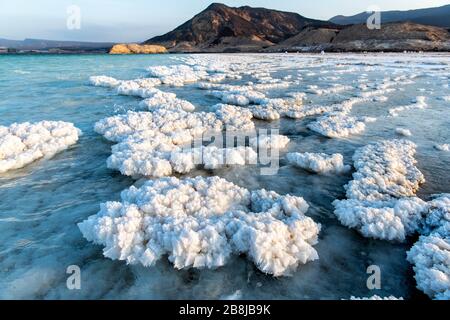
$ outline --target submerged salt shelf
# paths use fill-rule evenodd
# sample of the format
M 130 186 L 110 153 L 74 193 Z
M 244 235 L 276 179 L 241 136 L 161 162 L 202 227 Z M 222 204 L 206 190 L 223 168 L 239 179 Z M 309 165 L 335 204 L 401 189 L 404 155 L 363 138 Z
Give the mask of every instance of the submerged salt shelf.
M 0 249 L 5 258 L 0 260 L 0 298 L 165 299 L 213 299 L 229 297 L 240 299 L 343 299 L 373 296 L 366 287 L 368 265 L 379 265 L 384 283 L 378 297 L 413 297 L 446 299 L 446 260 L 448 235 L 442 234 L 442 211 L 435 210 L 445 198 L 432 195 L 448 193 L 450 154 L 444 150 L 450 136 L 448 121 L 450 117 L 448 77 L 450 58 L 447 54 L 229 54 L 207 55 L 19 57 L 5 56 L 0 66 L 0 91 L 6 90 L 0 105 L 0 125 L 8 127 L 15 122 L 38 122 L 49 118 L 69 122 L 84 131 L 75 148 L 69 148 L 51 160 L 0 174 Z M 346 164 L 361 147 L 368 151 L 360 162 L 355 162 L 355 175 L 338 173 L 318 174 L 290 165 L 288 153 L 303 153 L 330 155 L 341 154 Z M 235 145 L 220 146 L 202 142 L 201 136 L 224 135 L 227 130 L 240 137 Z M 67 291 L 67 266 L 78 265 L 82 273 L 82 290 Z M 347 199 L 340 201 L 345 226 L 337 218 L 333 201 L 346 198 L 344 185 L 355 185 Z M 410 131 L 416 152 L 413 156 L 411 142 L 389 143 Z M 277 158 L 272 163 L 252 162 L 264 152 Z M 416 103 L 417 95 L 425 96 L 426 112 Z M 195 206 L 177 206 L 193 196 Z M 98 244 L 87 242 L 77 226 L 80 222 L 85 235 Z M 395 118 L 388 111 L 403 106 Z M 223 157 L 233 159 L 224 167 Z M 14 72 L 18 65 L 27 73 Z M 264 167 L 270 168 L 269 175 L 262 174 Z M 195 183 L 201 191 L 192 192 Z M 243 196 L 232 200 L 230 194 Z

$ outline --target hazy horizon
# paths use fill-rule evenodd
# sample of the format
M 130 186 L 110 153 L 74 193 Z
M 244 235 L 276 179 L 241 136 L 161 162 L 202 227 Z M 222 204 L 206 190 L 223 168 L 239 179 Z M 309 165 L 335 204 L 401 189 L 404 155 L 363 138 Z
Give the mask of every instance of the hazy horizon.
M 213 2 L 220 2 L 233 7 L 246 5 L 293 12 L 309 18 L 327 20 L 337 15 L 352 15 L 365 11 L 369 6 L 377 5 L 382 11 L 397 10 L 408 10 L 441 6 L 450 4 L 448 0 L 442 1 L 438 0 L 428 1 L 426 6 L 423 1 L 415 0 L 402 0 L 394 2 L 385 0 L 380 0 L 375 3 L 371 0 L 362 0 L 357 3 L 347 0 L 340 1 L 332 0 L 326 0 L 319 3 L 297 3 L 286 0 L 281 0 L 276 3 L 266 0 L 249 0 L 211 1 L 199 0 L 191 3 L 168 0 L 163 3 L 156 1 L 137 0 L 132 4 L 114 0 L 99 0 L 94 3 L 86 0 L 70 1 L 39 0 L 31 3 L 24 0 L 17 1 L 1 4 L 0 19 L 0 38 L 15 40 L 21 40 L 28 38 L 52 40 L 72 41 L 111 42 L 139 42 L 167 32 L 180 25 L 204 9 Z M 67 8 L 72 5 L 77 5 L 81 11 L 81 28 L 77 30 L 68 30 L 67 25 Z

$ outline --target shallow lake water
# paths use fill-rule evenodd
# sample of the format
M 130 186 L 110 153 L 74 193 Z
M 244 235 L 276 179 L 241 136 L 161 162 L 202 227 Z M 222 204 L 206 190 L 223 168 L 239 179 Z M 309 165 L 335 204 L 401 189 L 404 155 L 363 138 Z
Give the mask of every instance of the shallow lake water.
M 217 170 L 196 170 L 185 176 L 219 176 L 248 189 L 266 189 L 302 197 L 311 205 L 307 215 L 323 225 L 316 247 L 321 259 L 301 266 L 292 276 L 275 278 L 262 273 L 244 257 L 233 257 L 227 265 L 215 270 L 176 270 L 165 258 L 150 268 L 107 259 L 102 254 L 102 247 L 86 242 L 76 224 L 98 212 L 100 203 L 119 200 L 120 192 L 136 183 L 142 183 L 105 167 L 113 145 L 93 130 L 94 124 L 105 117 L 139 109 L 140 98 L 118 95 L 114 90 L 89 85 L 89 76 L 106 75 L 121 79 L 147 77 L 146 67 L 184 63 L 185 55 L 125 56 L 89 55 L 56 55 L 0 56 L 0 125 L 7 126 L 15 122 L 50 120 L 61 120 L 74 123 L 83 133 L 76 145 L 48 160 L 37 161 L 21 169 L 0 174 L 0 298 L 63 299 L 220 299 L 230 298 L 253 299 L 347 299 L 351 296 L 391 295 L 407 298 L 426 298 L 416 287 L 412 266 L 406 261 L 406 252 L 417 238 L 410 238 L 404 244 L 367 239 L 355 231 L 342 226 L 333 213 L 333 200 L 345 198 L 344 185 L 352 179 L 352 172 L 340 175 L 317 175 L 288 165 L 285 156 L 287 152 L 311 152 L 342 153 L 346 164 L 352 164 L 352 156 L 357 148 L 379 140 L 399 138 L 395 128 L 409 129 L 413 134 L 409 139 L 417 144 L 417 165 L 427 180 L 417 194 L 426 201 L 434 194 L 450 192 L 450 153 L 436 150 L 433 145 L 450 143 L 450 101 L 444 97 L 450 97 L 450 54 L 387 54 L 367 55 L 337 54 L 315 55 L 290 54 L 262 55 L 235 55 L 240 59 L 252 59 L 255 68 L 270 71 L 273 78 L 282 78 L 291 75 L 300 79 L 287 88 L 266 90 L 269 97 L 280 97 L 286 92 L 307 92 L 310 85 L 326 88 L 335 84 L 348 85 L 354 89 L 328 94 L 307 94 L 305 103 L 327 105 L 343 101 L 355 95 L 357 81 L 364 77 L 369 82 L 378 82 L 389 76 L 414 75 L 413 81 L 396 84 L 393 92 L 385 93 L 389 100 L 356 104 L 351 115 L 377 117 L 377 122 L 368 123 L 364 132 L 341 139 L 330 139 L 311 131 L 305 126 L 317 117 L 295 120 L 255 121 L 257 127 L 278 129 L 292 140 L 287 149 L 281 152 L 279 172 L 274 176 L 261 176 L 259 166 L 235 167 Z M 158 87 L 192 103 L 201 111 L 220 101 L 198 89 L 196 84 L 187 84 L 181 87 L 163 86 Z M 382 272 L 382 290 L 371 291 L 367 287 L 367 268 L 371 265 L 378 265 Z M 428 106 L 424 109 L 406 110 L 397 117 L 389 117 L 389 109 L 410 104 L 418 96 L 426 96 Z M 68 290 L 66 268 L 75 264 L 81 268 L 82 290 Z M 245 74 L 241 80 L 226 79 L 223 83 L 241 85 L 253 79 Z

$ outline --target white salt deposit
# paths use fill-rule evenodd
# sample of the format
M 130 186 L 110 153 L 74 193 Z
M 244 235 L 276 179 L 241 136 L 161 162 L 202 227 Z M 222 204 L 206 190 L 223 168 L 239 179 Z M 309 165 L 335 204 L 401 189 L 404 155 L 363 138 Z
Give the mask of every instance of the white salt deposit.
M 422 231 L 422 235 L 407 254 L 408 259 L 413 265 L 417 287 L 431 298 L 439 300 L 450 300 L 450 194 L 442 194 L 435 197 L 432 201 L 428 202 L 428 211 L 425 216 L 424 227 Z
M 408 129 L 400 128 L 396 128 L 395 131 L 397 134 L 407 137 L 413 136 L 412 135 L 412 134 L 410 130 Z
M 214 146 L 203 147 L 182 151 L 183 152 L 172 152 L 170 159 L 170 161 L 175 172 L 182 173 L 187 173 L 198 165 L 203 165 L 205 169 L 214 170 L 226 167 L 240 165 L 257 164 L 257 153 L 252 148 L 246 147 L 220 148 Z
M 250 108 L 254 118 L 257 119 L 268 121 L 272 121 L 280 119 L 281 117 L 280 113 L 274 108 L 270 106 L 266 106 L 256 105 Z
M 450 150 L 450 144 L 436 144 L 435 143 L 434 148 L 440 151 L 444 151 L 449 152 Z
M 329 155 L 321 153 L 287 153 L 287 159 L 289 163 L 300 168 L 316 173 L 321 174 L 331 174 L 335 173 L 338 174 L 347 172 L 351 170 L 350 166 L 344 164 L 343 160 L 345 160 L 341 154 L 337 154 Z
M 420 96 L 418 97 L 417 97 L 415 102 L 414 103 L 409 105 L 396 107 L 389 110 L 389 114 L 393 117 L 395 117 L 399 116 L 401 112 L 413 109 L 423 109 L 427 107 L 426 99 L 424 96 Z
M 351 135 L 360 133 L 364 131 L 366 127 L 365 123 L 359 119 L 355 117 L 347 115 L 343 113 L 331 113 L 322 117 L 311 123 L 307 127 L 311 130 L 321 134 L 322 135 L 331 138 L 343 138 L 347 137 Z
M 174 178 L 147 181 L 140 189 L 133 187 L 121 193 L 122 202 L 109 202 L 102 204 L 100 212 L 77 225 L 87 240 L 104 246 L 103 254 L 110 259 L 125 261 L 130 264 L 140 264 L 149 267 L 166 255 L 175 268 L 217 268 L 226 264 L 232 254 L 245 254 L 263 272 L 277 276 L 288 275 L 295 271 L 299 265 L 318 259 L 318 254 L 312 246 L 317 243 L 320 226 L 305 215 L 309 205 L 300 197 L 284 196 L 264 190 L 250 191 L 217 177 L 208 178 L 199 177 L 191 179 L 181 180 Z
M 134 80 L 122 81 L 121 82 L 117 89 L 118 94 L 135 96 L 144 98 L 152 97 L 162 91 L 155 88 L 153 88 L 161 83 L 158 79 L 148 78 L 144 79 L 138 79 Z
M 160 80 L 163 84 L 174 86 L 182 86 L 189 83 L 193 83 L 203 79 L 208 79 L 208 73 L 203 70 L 196 70 L 190 66 L 184 65 L 173 65 L 171 66 L 155 66 L 147 68 L 147 70 L 151 76 L 156 78 Z
M 257 137 L 250 139 L 250 145 L 255 149 L 284 149 L 289 144 L 290 140 L 288 137 L 281 135 L 277 135 L 274 134 L 270 135 L 261 135 Z
M 410 197 L 414 196 L 420 185 L 425 182 L 424 175 L 415 167 L 416 161 L 414 157 L 416 150 L 416 145 L 408 140 L 386 140 L 371 144 L 357 150 L 353 156 L 354 166 L 358 171 L 353 175 L 353 179 L 346 188 L 348 198 L 360 200 L 377 201 L 392 200 L 392 198 Z
M 246 108 L 238 107 L 231 105 L 222 104 L 218 104 L 211 107 L 211 111 L 215 113 L 218 119 L 222 121 L 224 125 L 226 130 L 231 131 L 236 131 L 247 132 L 255 130 L 255 126 L 252 120 L 253 116 L 252 112 Z
M 190 112 L 195 110 L 195 106 L 188 101 L 177 98 L 175 94 L 159 91 L 154 94 L 151 98 L 146 99 L 141 102 L 141 106 L 143 106 L 150 111 L 155 111 L 160 109 L 188 111 Z
M 81 131 L 71 123 L 59 121 L 43 121 L 35 123 L 14 123 L 8 127 L 0 126 L 0 174 L 11 170 L 21 168 L 39 159 L 44 158 L 48 159 L 52 157 L 56 154 L 66 149 L 77 142 Z
M 307 92 L 319 95 L 323 95 L 334 94 L 339 93 L 345 91 L 349 91 L 353 90 L 353 86 L 346 86 L 338 84 L 336 84 L 328 88 L 320 88 L 316 85 L 309 85 L 307 89 Z
M 239 87 L 235 88 L 232 88 L 221 91 L 211 91 L 210 94 L 220 99 L 227 104 L 231 104 L 241 106 L 245 106 L 251 104 L 259 104 L 266 100 L 266 96 L 259 92 L 255 91 L 251 88 L 245 87 Z M 228 88 L 225 85 L 224 88 Z
M 412 142 L 405 140 L 390 140 L 372 144 L 357 150 L 353 158 L 355 167 L 357 171 L 353 176 L 353 180 L 346 186 L 347 200 L 334 200 L 335 213 L 341 223 L 348 227 L 358 229 L 364 236 L 380 239 L 403 241 L 406 237 L 419 229 L 423 213 L 427 208 L 427 203 L 414 196 L 420 185 L 425 182 L 424 176 L 415 166 L 414 156 L 416 147 Z
M 118 87 L 121 83 L 121 81 L 111 77 L 105 76 L 91 76 L 89 79 L 90 83 L 95 86 L 106 87 L 113 88 Z
M 210 147 L 191 150 L 190 145 L 183 152 L 182 147 L 205 134 L 219 133 L 223 130 L 243 132 L 254 130 L 254 124 L 251 120 L 253 115 L 249 110 L 229 105 L 220 104 L 212 107 L 213 112 L 188 112 L 180 110 L 156 109 L 152 112 L 133 112 L 104 119 L 96 123 L 95 131 L 109 140 L 120 143 L 112 147 L 112 154 L 107 163 L 109 168 L 119 170 L 122 174 L 132 176 L 147 176 L 160 177 L 169 175 L 175 172 L 180 173 L 187 173 L 198 165 L 203 165 L 207 169 L 216 169 L 222 166 L 252 164 L 256 163 L 256 153 L 250 148 L 231 148 L 227 149 Z M 200 162 L 193 160 L 200 158 Z M 219 159 L 225 159 L 222 163 Z

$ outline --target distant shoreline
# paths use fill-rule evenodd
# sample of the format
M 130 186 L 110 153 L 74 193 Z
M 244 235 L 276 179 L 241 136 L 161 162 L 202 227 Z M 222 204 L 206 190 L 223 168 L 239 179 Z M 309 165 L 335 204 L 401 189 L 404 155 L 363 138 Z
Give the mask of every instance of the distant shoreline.
M 252 52 L 248 51 L 244 52 L 174 52 L 150 54 L 110 54 L 106 52 L 78 52 L 58 53 L 48 52 L 50 53 L 43 52 L 35 53 L 37 52 L 10 53 L 0 53 L 0 56 L 62 56 L 85 55 L 128 56 L 149 56 L 178 55 L 201 54 L 217 54 L 222 55 L 245 54 L 320 54 L 323 52 L 317 51 L 306 51 L 286 50 L 288 51 L 276 52 L 257 52 L 259 51 Z M 438 54 L 438 53 L 445 54 L 450 54 L 450 51 L 437 50 L 421 51 L 414 51 L 394 50 L 386 50 L 384 51 L 325 51 L 324 54 L 387 54 L 394 53 L 417 54 L 425 54 L 429 53 Z

